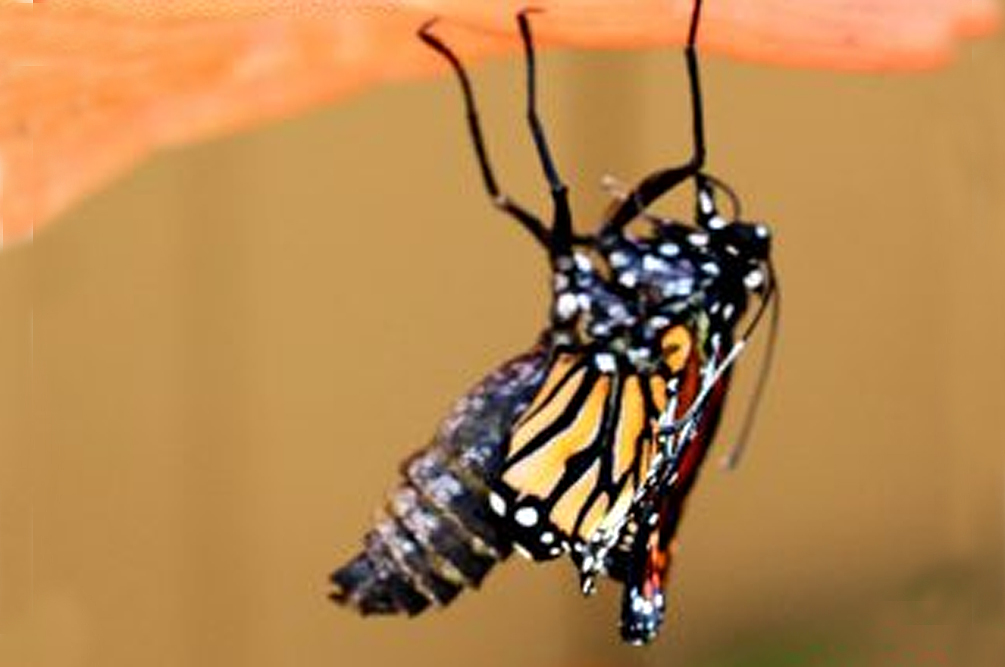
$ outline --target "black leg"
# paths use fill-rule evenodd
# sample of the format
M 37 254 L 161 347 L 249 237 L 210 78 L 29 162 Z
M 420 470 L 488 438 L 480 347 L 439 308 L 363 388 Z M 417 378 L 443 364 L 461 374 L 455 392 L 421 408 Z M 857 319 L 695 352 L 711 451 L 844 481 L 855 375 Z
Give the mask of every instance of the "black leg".
M 704 164 L 706 155 L 703 112 L 699 73 L 695 45 L 701 10 L 702 0 L 694 0 L 694 3 L 685 51 L 685 58 L 690 86 L 693 128 L 693 153 L 689 161 L 682 165 L 657 171 L 644 178 L 628 196 L 623 204 L 617 208 L 605 223 L 605 231 L 619 231 L 636 217 L 650 204 L 688 178 L 699 173 Z
M 541 164 L 549 184 L 554 205 L 554 217 L 550 250 L 553 259 L 571 254 L 573 236 L 571 212 L 568 200 L 568 191 L 557 172 L 536 107 L 536 62 L 528 15 L 534 9 L 525 9 L 518 14 L 517 19 L 524 47 L 527 73 L 527 117 Z
M 475 147 L 476 153 L 485 187 L 494 205 L 516 219 L 543 245 L 550 249 L 552 245 L 552 236 L 540 220 L 500 191 L 488 159 L 470 81 L 458 58 L 441 40 L 431 33 L 430 29 L 437 19 L 433 19 L 423 24 L 417 33 L 420 39 L 440 54 L 449 62 L 456 74 L 461 86 L 471 139 Z

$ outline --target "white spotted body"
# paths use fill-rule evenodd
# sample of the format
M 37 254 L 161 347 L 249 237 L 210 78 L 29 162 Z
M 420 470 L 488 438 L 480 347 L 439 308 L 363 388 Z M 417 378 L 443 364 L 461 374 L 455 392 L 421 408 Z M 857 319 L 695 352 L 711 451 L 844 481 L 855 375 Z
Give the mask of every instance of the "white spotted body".
M 548 250 L 553 294 L 547 328 L 531 351 L 500 366 L 459 401 L 430 444 L 402 465 L 403 482 L 391 495 L 381 519 L 364 538 L 364 550 L 332 575 L 333 599 L 367 613 L 418 613 L 431 604 L 446 605 L 465 587 L 477 587 L 490 568 L 514 550 L 536 561 L 568 555 L 580 576 L 582 591 L 590 593 L 601 576 L 623 585 L 620 630 L 625 642 L 650 642 L 662 624 L 666 606 L 664 589 L 681 512 L 715 434 L 729 384 L 730 372 L 776 289 L 768 228 L 740 219 L 738 200 L 728 186 L 703 170 L 704 142 L 694 42 L 702 0 L 696 0 L 686 53 L 695 122 L 695 155 L 684 165 L 656 171 L 617 198 L 596 234 L 576 236 L 565 186 L 558 176 L 536 114 L 534 60 L 527 10 L 517 16 L 527 59 L 530 124 L 555 207 L 551 227 L 500 192 L 486 154 L 469 79 L 455 54 L 424 25 L 418 35 L 449 62 L 459 79 L 484 183 L 493 205 L 514 218 Z M 648 205 L 686 182 L 694 185 L 694 218 L 686 221 L 667 220 L 649 212 Z M 732 199 L 732 215 L 721 214 L 715 198 L 723 191 Z

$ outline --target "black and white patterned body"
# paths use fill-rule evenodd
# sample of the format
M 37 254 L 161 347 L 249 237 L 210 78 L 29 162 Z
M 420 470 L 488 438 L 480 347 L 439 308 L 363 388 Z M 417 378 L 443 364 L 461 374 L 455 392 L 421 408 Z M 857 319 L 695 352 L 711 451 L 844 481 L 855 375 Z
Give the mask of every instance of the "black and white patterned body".
M 417 613 L 431 604 L 447 604 L 464 586 L 477 587 L 489 569 L 515 549 L 537 561 L 569 555 L 580 576 L 584 592 L 592 592 L 597 577 L 608 577 L 624 585 L 620 630 L 625 641 L 644 644 L 654 637 L 664 618 L 666 582 L 679 518 L 718 425 L 732 367 L 775 292 L 768 228 L 739 219 L 739 201 L 726 185 L 703 171 L 705 149 L 695 41 L 702 0 L 695 0 L 685 57 L 691 84 L 695 147 L 693 157 L 681 166 L 655 171 L 617 200 L 595 235 L 575 236 L 566 187 L 557 174 L 536 111 L 534 58 L 527 11 L 517 15 L 527 61 L 529 123 L 555 209 L 550 227 L 500 191 L 486 154 L 470 82 L 456 55 L 424 25 L 418 36 L 447 60 L 460 81 L 470 131 L 486 189 L 494 205 L 518 221 L 547 250 L 552 269 L 553 295 L 548 326 L 532 351 L 505 364 L 461 399 L 430 445 L 403 465 L 401 486 L 391 495 L 383 517 L 364 539 L 364 551 L 332 575 L 332 598 L 367 613 Z M 660 219 L 648 212 L 650 203 L 688 183 L 694 186 L 694 218 L 687 222 Z M 715 195 L 722 191 L 732 198 L 731 220 L 718 211 Z
M 708 447 L 721 404 L 713 388 L 725 384 L 735 331 L 752 297 L 763 300 L 767 283 L 768 234 L 764 226 L 723 221 L 714 207 L 714 190 L 702 184 L 696 226 L 668 221 L 650 222 L 647 234 L 605 233 L 579 242 L 571 260 L 556 267 L 550 326 L 532 351 L 505 364 L 462 398 L 440 428 L 431 445 L 403 464 L 404 485 L 391 495 L 384 517 L 365 539 L 365 551 L 334 575 L 336 599 L 358 606 L 363 612 L 419 612 L 431 603 L 445 605 L 465 586 L 477 586 L 493 563 L 506 557 L 513 547 L 538 561 L 569 553 L 589 589 L 595 576 L 606 575 L 625 583 L 627 592 L 645 567 L 632 552 L 649 542 L 638 538 L 662 510 L 664 531 L 675 522 L 700 460 L 683 466 Z M 661 590 L 648 602 L 634 603 L 637 610 L 651 606 L 648 623 L 653 633 L 663 615 Z M 673 535 L 671 530 L 657 551 L 664 554 Z
M 334 600 L 356 606 L 364 613 L 418 613 L 430 604 L 447 605 L 465 586 L 477 587 L 494 563 L 509 556 L 513 541 L 489 510 L 487 500 L 489 481 L 497 476 L 513 420 L 525 409 L 541 381 L 546 365 L 546 351 L 540 347 L 501 366 L 460 399 L 441 425 L 429 446 L 401 464 L 403 484 L 389 497 L 382 520 L 364 537 L 365 551 L 332 575 Z

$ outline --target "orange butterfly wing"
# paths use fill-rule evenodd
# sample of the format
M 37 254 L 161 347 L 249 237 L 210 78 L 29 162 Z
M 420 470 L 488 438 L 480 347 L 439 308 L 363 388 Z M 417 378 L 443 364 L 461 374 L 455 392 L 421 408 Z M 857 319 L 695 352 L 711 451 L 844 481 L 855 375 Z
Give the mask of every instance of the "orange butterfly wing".
M 631 370 L 631 364 L 611 353 L 560 352 L 552 359 L 545 379 L 533 400 L 514 425 L 499 480 L 490 499 L 493 510 L 507 520 L 517 546 L 536 559 L 555 558 L 571 549 L 577 555 L 596 538 L 619 531 L 635 500 L 656 454 L 655 435 L 664 410 L 687 410 L 698 391 L 698 356 L 691 327 L 675 324 L 662 335 L 663 358 L 658 371 L 646 376 Z
M 640 644 L 651 641 L 663 623 L 666 606 L 665 594 L 676 541 L 676 534 L 685 504 L 717 431 L 730 383 L 730 374 L 727 370 L 714 384 L 694 418 L 693 429 L 680 447 L 677 461 L 671 467 L 673 474 L 670 480 L 654 485 L 636 505 L 629 520 L 633 528 L 623 532 L 622 541 L 609 557 L 609 575 L 625 584 L 622 592 L 621 635 L 626 642 Z M 689 360 L 680 392 L 676 418 L 681 419 L 691 408 L 700 390 L 698 379 L 702 363 L 696 352 Z M 723 360 L 720 355 L 705 365 L 709 374 Z

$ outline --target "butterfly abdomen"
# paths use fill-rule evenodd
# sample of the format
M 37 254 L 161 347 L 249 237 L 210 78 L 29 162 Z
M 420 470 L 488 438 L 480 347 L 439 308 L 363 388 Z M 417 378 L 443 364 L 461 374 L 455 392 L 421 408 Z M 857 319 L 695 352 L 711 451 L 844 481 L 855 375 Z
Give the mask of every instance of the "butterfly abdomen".
M 489 483 L 499 471 L 513 424 L 532 399 L 543 379 L 547 358 L 545 351 L 539 349 L 506 363 L 463 397 L 441 426 L 431 444 L 402 464 L 402 484 L 391 494 L 380 519 L 364 538 L 364 549 L 354 559 L 331 575 L 333 601 L 357 607 L 362 614 L 417 614 L 432 604 L 447 605 L 466 587 L 477 587 L 493 566 L 511 553 L 512 543 L 488 509 Z
M 444 605 L 452 601 L 465 586 L 477 586 L 495 562 L 503 557 L 504 552 L 486 548 L 479 537 L 466 527 L 459 515 L 451 516 L 430 502 L 421 490 L 407 482 L 393 493 L 385 509 L 385 514 L 364 538 L 364 549 L 355 559 L 332 575 L 334 600 L 356 606 L 363 613 L 419 613 L 431 604 Z

